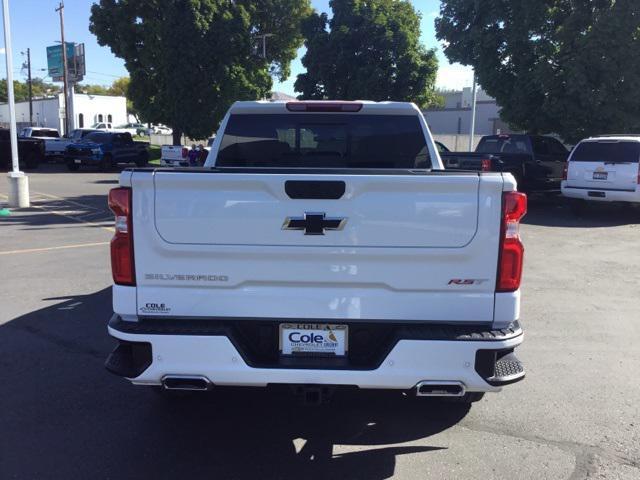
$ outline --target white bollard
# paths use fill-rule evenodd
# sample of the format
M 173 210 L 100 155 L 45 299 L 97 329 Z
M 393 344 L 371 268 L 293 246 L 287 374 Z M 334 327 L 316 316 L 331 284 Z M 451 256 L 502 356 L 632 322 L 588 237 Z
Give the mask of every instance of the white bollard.
M 16 208 L 26 208 L 30 207 L 29 192 L 28 178 L 23 172 L 17 171 L 19 172 L 10 171 L 7 176 L 10 185 L 9 192 L 9 199 L 8 201 L 9 207 Z

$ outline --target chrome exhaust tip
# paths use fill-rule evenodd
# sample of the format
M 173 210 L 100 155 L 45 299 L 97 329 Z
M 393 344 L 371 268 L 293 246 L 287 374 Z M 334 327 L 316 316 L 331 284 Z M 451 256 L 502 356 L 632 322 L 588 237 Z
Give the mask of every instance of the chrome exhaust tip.
M 462 382 L 452 381 L 421 381 L 416 386 L 416 396 L 441 397 L 462 397 L 466 392 L 464 384 Z
M 196 391 L 206 391 L 211 389 L 213 385 L 207 377 L 201 376 L 175 375 L 167 375 L 162 378 L 162 384 L 164 389 L 169 390 Z

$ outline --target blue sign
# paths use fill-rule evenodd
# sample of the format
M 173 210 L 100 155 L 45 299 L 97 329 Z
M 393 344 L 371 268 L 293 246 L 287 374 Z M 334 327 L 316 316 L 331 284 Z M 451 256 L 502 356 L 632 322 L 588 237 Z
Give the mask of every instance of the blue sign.
M 55 81 L 60 81 L 63 76 L 63 58 L 62 45 L 57 45 L 46 47 L 47 55 L 48 75 Z M 67 54 L 67 65 L 73 64 L 73 61 L 75 53 L 75 44 L 71 42 L 66 42 Z

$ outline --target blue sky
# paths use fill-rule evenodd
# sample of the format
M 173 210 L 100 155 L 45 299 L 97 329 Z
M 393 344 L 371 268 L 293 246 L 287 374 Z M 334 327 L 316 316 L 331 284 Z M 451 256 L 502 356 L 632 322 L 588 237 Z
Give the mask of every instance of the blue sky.
M 42 77 L 47 73 L 39 70 L 46 68 L 46 46 L 52 45 L 60 39 L 59 18 L 55 10 L 59 0 L 9 0 L 13 47 L 13 66 L 14 78 L 19 79 L 26 77 L 21 68 L 24 58 L 20 53 L 31 47 L 33 75 Z M 109 85 L 116 78 L 127 75 L 122 61 L 114 56 L 108 47 L 100 47 L 95 38 L 88 30 L 88 21 L 92 0 L 65 0 L 65 32 L 66 40 L 85 44 L 86 53 L 87 73 L 84 83 Z M 440 62 L 440 70 L 438 76 L 438 87 L 459 88 L 471 85 L 472 77 L 470 69 L 457 65 L 450 65 L 442 53 L 435 36 L 434 21 L 439 9 L 440 0 L 411 0 L 415 7 L 422 15 L 422 41 L 428 47 L 438 47 L 438 55 Z M 292 95 L 295 76 L 303 70 L 299 57 L 292 65 L 292 76 L 284 83 L 276 83 L 273 88 Z M 313 6 L 320 11 L 329 11 L 328 0 L 312 0 Z M 1 55 L 0 76 L 5 78 L 4 55 Z M 4 50 L 4 38 L 0 38 L 1 54 Z

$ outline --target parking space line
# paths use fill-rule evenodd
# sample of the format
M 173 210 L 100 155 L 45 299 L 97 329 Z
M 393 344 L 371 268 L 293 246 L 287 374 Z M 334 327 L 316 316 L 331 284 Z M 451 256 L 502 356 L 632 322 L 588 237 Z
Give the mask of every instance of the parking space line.
M 39 209 L 45 212 L 60 216 L 91 226 L 100 228 L 111 232 L 115 231 L 113 227 L 108 227 L 95 222 L 84 220 L 76 216 L 67 214 L 74 211 L 66 210 L 62 212 L 53 209 L 47 208 L 41 205 L 32 204 L 31 207 L 34 208 Z M 8 196 L 0 193 L 0 197 L 8 200 Z M 72 203 L 76 203 L 84 208 L 86 207 L 76 202 L 69 202 Z M 106 215 L 109 213 L 105 210 L 106 211 L 101 211 Z M 105 217 L 104 222 L 109 221 Z M 41 194 L 37 192 L 33 192 L 39 195 Z M 65 201 L 64 199 L 60 199 L 60 201 Z M 54 204 L 54 208 L 57 206 Z
M 0 251 L 0 255 L 18 254 L 27 253 L 33 253 L 49 251 L 58 250 L 78 248 L 83 248 L 87 247 L 100 246 L 108 245 L 111 242 L 96 242 L 94 243 L 90 243 L 58 246 L 38 248 L 27 249 L 7 251 Z
M 49 198 L 76 205 L 86 209 L 97 210 L 95 211 L 101 210 L 93 206 L 87 205 L 71 200 L 51 194 L 40 192 L 33 192 L 33 193 Z

